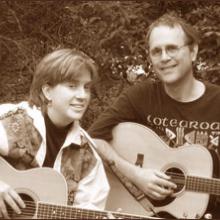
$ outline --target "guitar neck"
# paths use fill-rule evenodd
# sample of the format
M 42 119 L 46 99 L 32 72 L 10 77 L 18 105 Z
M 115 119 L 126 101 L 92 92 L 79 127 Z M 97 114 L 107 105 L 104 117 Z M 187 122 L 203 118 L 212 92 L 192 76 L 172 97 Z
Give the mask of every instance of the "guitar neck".
M 39 202 L 38 205 L 37 214 L 37 218 L 44 219 L 50 218 L 75 219 L 99 219 L 108 218 L 108 212 L 106 211 L 93 210 L 77 208 L 70 206 L 57 205 L 53 204 L 49 204 L 41 202 Z M 148 219 L 147 217 L 139 216 L 135 215 L 125 214 L 117 212 L 112 212 L 110 213 L 114 215 L 114 217 L 120 218 L 133 219 Z
M 208 178 L 192 176 L 187 176 L 186 183 L 186 189 L 191 191 L 202 192 L 214 195 L 220 195 L 220 179 L 214 178 Z

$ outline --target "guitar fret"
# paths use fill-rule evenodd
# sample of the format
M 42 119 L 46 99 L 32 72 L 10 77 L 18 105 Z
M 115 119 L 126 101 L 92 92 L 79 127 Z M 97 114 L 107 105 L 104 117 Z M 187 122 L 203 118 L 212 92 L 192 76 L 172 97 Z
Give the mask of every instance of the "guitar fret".
M 78 213 L 80 212 L 78 210 L 74 208 L 74 212 L 72 208 L 73 207 L 67 207 L 66 209 L 69 214 L 71 217 L 72 218 L 79 218 L 80 215 L 77 215 L 82 213 Z
M 193 176 L 189 176 L 188 175 L 186 183 L 187 181 L 186 187 L 189 191 L 190 190 L 201 192 L 205 192 L 210 194 L 219 195 L 220 195 L 220 180 L 215 178 L 211 179 L 199 177 Z
M 47 208 L 49 209 L 46 209 L 47 213 L 47 216 L 51 217 L 52 219 L 56 218 L 57 215 L 56 210 L 54 207 L 54 205 L 52 205 Z
M 44 206 L 43 206 L 40 204 L 38 204 L 37 215 L 38 220 L 39 219 L 44 218 Z
M 58 218 L 67 219 L 103 219 L 104 217 L 108 217 L 106 211 L 100 211 L 83 209 L 67 206 L 57 205 L 51 204 L 47 204 L 39 202 L 38 207 L 37 218 L 52 219 Z M 124 214 L 118 213 L 113 213 L 115 212 L 111 213 L 116 217 L 124 218 L 129 219 L 144 219 L 144 217 L 141 217 L 133 215 Z
M 66 218 L 66 209 L 62 208 L 59 206 L 58 205 L 56 209 L 57 211 L 57 216 L 61 218 Z

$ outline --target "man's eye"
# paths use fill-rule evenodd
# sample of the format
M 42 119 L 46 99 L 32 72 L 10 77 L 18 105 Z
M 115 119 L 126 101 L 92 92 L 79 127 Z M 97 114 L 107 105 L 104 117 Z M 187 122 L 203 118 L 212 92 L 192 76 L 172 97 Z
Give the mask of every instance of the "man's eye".
M 176 52 L 178 49 L 178 47 L 174 45 L 171 45 L 166 47 L 166 51 L 171 52 Z
M 151 51 L 151 55 L 156 56 L 161 54 L 161 49 L 157 48 L 156 48 L 152 50 Z

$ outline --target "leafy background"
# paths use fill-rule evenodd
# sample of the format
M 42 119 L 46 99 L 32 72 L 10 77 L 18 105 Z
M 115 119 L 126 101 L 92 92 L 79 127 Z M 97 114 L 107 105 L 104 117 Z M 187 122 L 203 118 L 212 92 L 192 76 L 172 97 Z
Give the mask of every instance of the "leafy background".
M 207 80 L 220 86 L 220 1 L 205 1 L 201 0 L 187 1 L 181 0 L 115 1 L 100 1 L 28 0 L 1 0 L 0 3 L 0 76 L 0 102 L 17 102 L 28 99 L 29 90 L 35 67 L 38 61 L 46 54 L 57 48 L 68 47 L 81 49 L 95 59 L 99 66 L 100 80 L 92 92 L 92 97 L 91 104 L 82 122 L 83 127 L 88 128 L 91 124 L 102 111 L 114 102 L 115 98 L 126 88 L 139 81 L 148 77 L 155 78 L 156 77 L 147 58 L 149 53 L 146 49 L 145 37 L 147 28 L 154 20 L 166 12 L 178 15 L 186 20 L 194 26 L 199 32 L 201 37 L 200 48 L 198 59 L 195 65 L 195 73 L 196 77 L 203 80 Z M 134 72 L 128 72 L 129 68 L 141 65 L 146 73 L 140 77 Z

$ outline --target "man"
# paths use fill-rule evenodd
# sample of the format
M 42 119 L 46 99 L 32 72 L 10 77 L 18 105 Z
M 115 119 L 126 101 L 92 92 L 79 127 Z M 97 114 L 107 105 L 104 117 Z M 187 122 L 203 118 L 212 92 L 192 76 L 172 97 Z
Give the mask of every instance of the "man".
M 43 58 L 37 66 L 30 91 L 30 97 L 29 102 L 23 102 L 16 104 L 4 104 L 0 105 L 0 132 L 1 136 L 0 145 L 0 157 L 6 160 L 18 170 L 24 170 L 37 167 L 50 167 L 61 173 L 64 177 L 66 181 L 68 189 L 68 205 L 74 205 L 81 208 L 98 209 L 104 209 L 109 187 L 101 159 L 97 154 L 91 139 L 88 135 L 80 126 L 79 121 L 88 107 L 91 93 L 90 88 L 97 78 L 97 69 L 96 65 L 92 59 L 82 52 L 72 49 L 60 49 L 50 53 Z M 29 213 L 23 209 L 28 205 L 15 190 L 8 182 L 3 181 L 6 175 L 8 176 L 13 175 L 9 173 L 4 176 L 1 170 L 0 177 L 0 218 L 15 218 L 15 214 L 11 214 L 9 207 L 17 214 L 24 217 L 33 217 L 24 215 Z M 32 179 L 32 183 L 30 178 L 30 186 L 38 183 L 39 179 Z M 43 181 L 41 189 L 45 192 L 54 188 L 43 189 Z M 41 218 L 46 218 L 51 215 L 47 214 Z M 59 212 L 57 218 L 61 217 Z M 51 183 L 56 185 L 56 181 Z M 20 187 L 22 190 L 22 182 Z
M 220 88 L 207 82 L 203 82 L 196 79 L 193 74 L 193 63 L 196 59 L 198 51 L 198 36 L 192 27 L 179 18 L 168 15 L 164 15 L 150 25 L 147 37 L 147 41 L 150 59 L 160 81 L 158 82 L 143 82 L 135 86 L 130 88 L 119 97 L 115 104 L 106 111 L 92 126 L 89 130 L 90 135 L 94 138 L 103 157 L 110 161 L 114 161 L 116 168 L 120 171 L 147 195 L 154 200 L 161 200 L 172 194 L 177 186 L 171 181 L 169 176 L 158 170 L 154 170 L 146 168 L 142 168 L 133 165 L 118 155 L 116 151 L 112 149 L 108 142 L 112 139 L 111 131 L 113 127 L 122 122 L 130 121 L 142 124 L 152 129 L 172 147 L 177 147 L 191 144 L 198 143 L 209 149 L 214 155 L 219 156 L 220 116 Z M 215 202 L 213 210 L 218 208 Z

